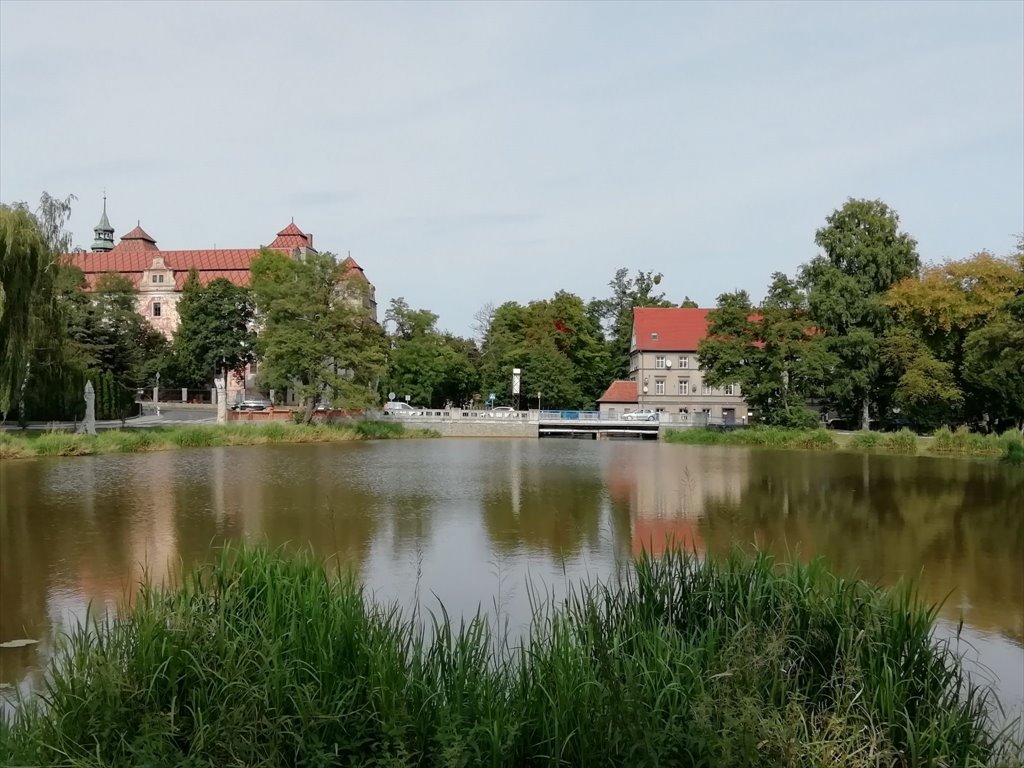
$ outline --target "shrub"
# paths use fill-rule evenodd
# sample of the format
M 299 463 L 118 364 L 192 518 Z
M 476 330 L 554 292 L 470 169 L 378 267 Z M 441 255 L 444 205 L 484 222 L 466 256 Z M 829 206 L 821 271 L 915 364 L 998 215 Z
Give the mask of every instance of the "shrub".
M 1014 465 L 1024 465 L 1024 440 L 1019 436 L 1008 437 L 1004 436 L 1003 442 L 1004 448 L 1004 452 L 1001 458 L 1001 462 Z
M 885 440 L 885 436 L 881 433 L 870 431 L 861 431 L 854 434 L 850 439 L 848 443 L 848 447 L 855 450 L 873 450 L 882 446 Z
M 917 453 L 918 445 L 918 436 L 913 432 L 905 428 L 898 432 L 886 435 L 882 443 L 883 447 L 889 452 L 909 455 L 913 455 Z

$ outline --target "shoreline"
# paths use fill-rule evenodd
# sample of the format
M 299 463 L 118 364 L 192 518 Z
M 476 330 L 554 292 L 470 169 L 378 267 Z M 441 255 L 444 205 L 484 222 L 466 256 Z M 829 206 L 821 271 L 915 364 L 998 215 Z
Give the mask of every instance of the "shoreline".
M 822 428 L 810 430 L 758 426 L 728 431 L 704 428 L 667 431 L 664 438 L 665 443 L 689 445 L 716 445 L 787 450 L 807 450 L 884 455 L 923 456 L 938 458 L 981 459 L 997 460 L 1009 464 L 1024 464 L 1024 439 L 1017 432 L 1009 431 L 1000 435 L 971 433 L 962 428 L 952 432 L 947 428 L 941 428 L 929 436 L 922 436 L 905 429 L 894 433 L 868 432 L 849 432 L 837 433 Z
M 419 439 L 440 437 L 437 433 L 427 429 L 409 429 L 400 424 L 374 421 L 362 421 L 351 424 L 338 425 L 322 424 L 304 425 L 279 422 L 263 424 L 177 426 L 104 430 L 93 436 L 64 432 L 46 432 L 38 434 L 24 434 L 0 433 L 0 460 L 144 453 L 193 448 L 234 447 L 281 444 L 350 442 L 383 439 Z

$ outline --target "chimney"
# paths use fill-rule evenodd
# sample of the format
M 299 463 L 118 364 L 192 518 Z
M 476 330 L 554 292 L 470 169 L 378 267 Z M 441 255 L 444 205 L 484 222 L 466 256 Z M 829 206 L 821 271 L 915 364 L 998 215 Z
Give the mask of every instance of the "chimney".
M 308 247 L 312 249 L 313 247 L 313 237 L 312 233 L 307 232 L 306 235 L 308 242 Z

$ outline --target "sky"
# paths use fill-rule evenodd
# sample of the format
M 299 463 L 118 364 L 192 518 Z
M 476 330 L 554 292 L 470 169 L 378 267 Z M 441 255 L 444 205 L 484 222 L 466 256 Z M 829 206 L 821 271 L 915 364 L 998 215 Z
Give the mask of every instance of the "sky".
M 926 262 L 965 257 L 982 249 L 1007 254 L 1024 228 L 1024 2 L 585 3 L 581 2 L 328 3 L 4 2 L 0 2 L 0 202 L 37 201 L 41 192 L 77 196 L 71 223 L 75 244 L 89 248 L 106 189 L 109 217 L 118 237 L 139 222 L 163 249 L 249 248 L 268 243 L 291 220 L 313 235 L 318 249 L 355 257 L 375 286 L 382 311 L 395 296 L 439 314 L 441 328 L 468 335 L 483 305 L 548 298 L 559 290 L 603 298 L 617 268 L 661 272 L 667 298 L 713 306 L 718 294 L 743 287 L 759 300 L 773 271 L 792 273 L 816 254 L 814 232 L 849 197 L 882 199 L 896 210 Z

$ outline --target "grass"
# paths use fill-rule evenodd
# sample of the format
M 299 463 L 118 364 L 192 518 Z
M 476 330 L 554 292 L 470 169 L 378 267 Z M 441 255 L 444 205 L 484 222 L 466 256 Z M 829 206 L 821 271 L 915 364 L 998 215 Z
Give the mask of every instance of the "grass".
M 666 442 L 705 445 L 739 445 L 778 448 L 835 449 L 868 452 L 881 451 L 912 456 L 921 452 L 935 455 L 956 456 L 1000 457 L 1005 463 L 1024 464 L 1024 441 L 1018 432 L 1012 430 L 1000 435 L 973 433 L 962 426 L 954 432 L 945 427 L 935 431 L 930 439 L 921 437 L 906 428 L 892 434 L 862 430 L 851 434 L 836 434 L 823 429 L 805 430 L 757 426 L 729 431 L 700 428 L 681 430 L 669 430 L 665 436 Z
M 182 426 L 178 427 L 103 431 L 94 436 L 62 432 L 48 432 L 36 435 L 0 432 L 0 459 L 58 456 L 80 456 L 117 453 L 132 453 L 190 448 L 260 445 L 276 443 L 340 442 L 356 440 L 438 437 L 432 430 L 404 428 L 401 424 L 363 421 L 350 425 L 300 425 L 280 422 L 260 424 Z
M 532 628 L 519 645 L 494 635 L 480 616 L 456 623 L 441 608 L 426 623 L 371 601 L 354 581 L 303 555 L 229 549 L 212 565 L 192 573 L 170 592 L 144 586 L 132 609 L 120 619 L 105 618 L 71 634 L 49 671 L 42 699 L 23 700 L 13 716 L 0 722 L 0 763 L 80 766 L 151 765 L 536 766 L 830 766 L 1019 765 L 1019 748 L 992 733 L 984 693 L 966 678 L 952 649 L 931 639 L 936 610 L 920 605 L 909 590 L 888 592 L 831 575 L 818 563 L 780 567 L 766 556 L 703 561 L 678 552 L 639 561 L 618 583 L 579 588 L 560 604 L 537 599 Z
M 779 448 L 799 448 L 825 450 L 831 450 L 838 446 L 832 433 L 824 429 L 807 430 L 760 426 L 730 430 L 719 430 L 703 428 L 666 431 L 665 440 L 670 443 L 740 445 Z

